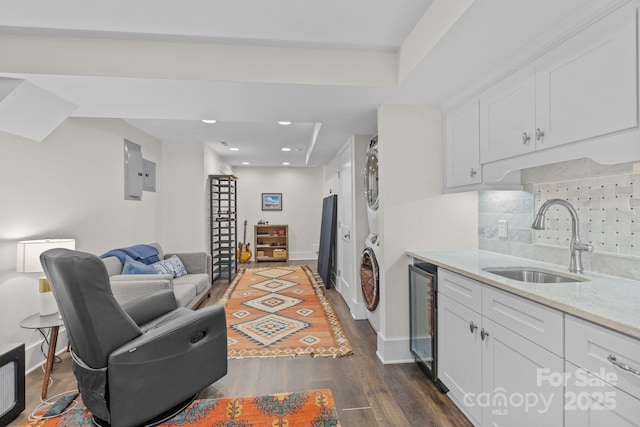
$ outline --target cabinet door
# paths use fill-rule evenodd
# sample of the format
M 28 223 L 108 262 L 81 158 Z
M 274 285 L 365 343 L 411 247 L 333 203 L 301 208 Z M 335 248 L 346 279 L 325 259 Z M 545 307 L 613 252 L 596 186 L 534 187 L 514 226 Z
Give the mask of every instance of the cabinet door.
M 479 103 L 476 99 L 447 114 L 446 123 L 446 184 L 447 188 L 482 183 L 480 166 L 479 141 Z
M 528 152 L 534 149 L 535 111 L 535 76 L 533 68 L 528 68 L 512 75 L 488 89 L 480 96 L 480 159 L 483 164 L 489 162 L 511 157 Z
M 469 402 L 466 396 L 477 396 L 481 391 L 481 342 L 479 333 L 481 318 L 479 314 L 443 295 L 438 295 L 438 378 L 449 390 L 449 396 L 472 420 L 476 425 L 480 423 L 482 415 L 482 408 L 473 401 Z
M 595 23 L 546 54 L 537 67 L 536 122 L 544 136 L 536 139 L 537 149 L 551 147 L 602 135 L 638 126 L 637 40 L 636 8 L 625 7 Z
M 564 370 L 563 359 L 487 318 L 483 318 L 483 331 L 489 334 L 484 337 L 482 371 L 483 395 L 478 401 L 483 407 L 483 426 L 563 426 L 563 405 L 564 401 L 562 380 L 554 382 L 556 376 L 562 377 Z
M 640 427 L 640 400 L 612 386 L 566 361 L 567 381 L 565 396 L 565 427 L 603 426 L 608 427 Z

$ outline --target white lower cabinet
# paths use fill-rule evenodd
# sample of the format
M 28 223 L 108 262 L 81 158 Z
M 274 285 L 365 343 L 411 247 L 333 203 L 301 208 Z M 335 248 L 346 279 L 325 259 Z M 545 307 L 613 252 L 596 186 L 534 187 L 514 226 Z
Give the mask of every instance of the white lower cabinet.
M 640 340 L 482 283 L 460 274 L 443 269 L 438 269 L 438 378 L 449 390 L 448 395 L 475 426 L 614 427 L 640 426 Z
M 538 312 L 540 305 L 506 293 L 489 288 L 479 282 L 474 285 L 482 292 L 473 292 L 484 302 L 480 307 L 481 314 L 474 309 L 477 302 L 462 298 L 460 292 L 450 292 L 456 288 L 454 284 L 459 280 L 461 285 L 468 289 L 470 279 L 448 271 L 439 270 L 439 279 L 443 275 L 449 286 L 441 287 L 438 296 L 438 334 L 439 379 L 449 390 L 449 396 L 461 409 L 474 425 L 491 426 L 563 426 L 563 386 L 551 380 L 563 375 L 564 367 L 563 358 L 513 331 L 518 329 L 522 318 L 537 318 L 540 325 L 548 324 L 547 316 L 556 317 L 559 312 L 543 313 Z M 500 302 L 500 307 L 518 307 L 511 314 L 511 319 L 498 324 L 495 320 L 496 301 Z M 494 320 L 484 316 L 485 312 L 494 317 Z M 483 297 L 485 292 L 491 294 L 490 298 Z
M 483 316 L 482 327 L 486 333 L 482 357 L 482 381 L 484 393 L 483 398 L 490 399 L 489 404 L 483 406 L 482 426 L 561 426 L 563 418 L 563 384 L 557 384 L 552 380 L 565 371 L 563 359 L 504 327 Z
M 596 375 L 620 389 L 640 399 L 640 341 L 586 321 L 567 315 L 565 319 L 566 339 L 566 360 Z M 637 413 L 640 420 L 640 406 Z
M 475 404 L 475 399 L 467 397 L 478 396 L 482 393 L 482 382 L 481 378 L 482 366 L 482 358 L 481 337 L 479 331 L 481 320 L 480 314 L 461 304 L 443 294 L 439 294 L 438 300 L 438 376 L 440 380 L 449 390 L 449 397 L 461 408 L 474 424 L 479 425 L 482 419 L 482 406 Z
M 565 398 L 565 427 L 592 426 L 619 427 L 628 426 L 640 426 L 640 341 L 583 320 L 565 315 L 567 388 Z
M 569 362 L 565 362 L 566 368 L 565 412 L 565 427 L 636 427 L 640 426 L 640 400 L 606 382 Z

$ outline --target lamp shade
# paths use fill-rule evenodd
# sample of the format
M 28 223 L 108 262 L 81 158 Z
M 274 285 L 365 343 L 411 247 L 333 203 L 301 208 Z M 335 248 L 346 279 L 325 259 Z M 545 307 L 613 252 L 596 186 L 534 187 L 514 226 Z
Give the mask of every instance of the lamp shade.
M 27 273 L 36 272 L 43 272 L 39 257 L 44 252 L 50 249 L 57 248 L 75 249 L 75 239 L 47 239 L 45 240 L 38 240 L 20 241 L 17 245 L 17 272 Z

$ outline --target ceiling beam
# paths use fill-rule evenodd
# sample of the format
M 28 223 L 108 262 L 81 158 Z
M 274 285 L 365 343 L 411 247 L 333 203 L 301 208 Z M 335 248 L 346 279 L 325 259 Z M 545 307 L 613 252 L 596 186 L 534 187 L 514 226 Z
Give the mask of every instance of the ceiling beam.
M 475 0 L 434 0 L 432 4 L 407 37 L 401 46 L 399 51 L 398 68 L 398 83 L 402 82 L 428 54 L 433 48 L 446 34 L 450 29 L 471 5 Z
M 0 34 L 0 54 L 3 72 L 12 73 L 175 79 L 213 81 L 224 81 L 351 86 L 395 86 L 397 81 L 397 53 L 332 49 L 315 49 L 177 42 L 21 35 Z

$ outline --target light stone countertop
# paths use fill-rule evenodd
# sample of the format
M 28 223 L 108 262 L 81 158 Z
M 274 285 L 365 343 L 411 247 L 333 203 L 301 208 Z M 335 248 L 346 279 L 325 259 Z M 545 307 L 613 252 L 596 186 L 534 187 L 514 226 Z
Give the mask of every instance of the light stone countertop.
M 481 250 L 448 250 L 444 251 L 422 250 L 410 250 L 405 253 L 412 258 L 424 261 L 506 291 L 526 298 L 625 334 L 640 340 L 640 281 L 589 272 L 580 275 L 570 274 L 567 269 L 557 265 Z M 505 278 L 482 270 L 488 267 L 514 267 L 514 266 L 543 268 L 565 275 L 585 278 L 589 280 L 585 282 L 557 283 L 528 283 Z

